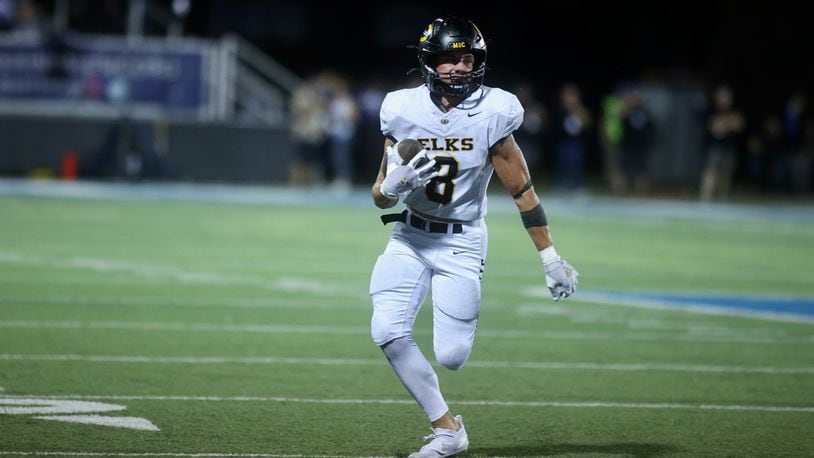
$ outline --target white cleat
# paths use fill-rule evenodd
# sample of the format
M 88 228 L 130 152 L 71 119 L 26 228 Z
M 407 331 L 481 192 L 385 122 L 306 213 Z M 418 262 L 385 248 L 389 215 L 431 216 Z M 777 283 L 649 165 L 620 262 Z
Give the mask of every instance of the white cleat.
M 436 458 L 452 456 L 467 450 L 469 444 L 468 437 L 460 415 L 453 417 L 460 428 L 458 431 L 441 428 L 434 428 L 433 433 L 424 438 L 430 442 L 424 446 L 417 452 L 410 454 L 408 458 Z

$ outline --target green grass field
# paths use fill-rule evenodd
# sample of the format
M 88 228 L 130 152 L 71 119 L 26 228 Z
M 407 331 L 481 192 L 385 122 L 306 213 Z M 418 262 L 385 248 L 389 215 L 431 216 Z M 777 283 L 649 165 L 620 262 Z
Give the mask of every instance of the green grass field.
M 0 196 L 0 455 L 105 456 L 281 456 L 292 455 L 403 456 L 419 448 L 429 426 L 368 336 L 370 305 L 367 293 L 369 273 L 391 230 L 378 222 L 379 210 L 353 205 L 309 206 L 153 201 L 88 200 Z M 469 364 L 457 373 L 438 368 L 441 385 L 454 412 L 464 415 L 471 443 L 467 456 L 814 456 L 814 319 L 794 321 L 593 303 L 576 296 L 559 304 L 542 295 L 544 272 L 515 212 L 494 212 L 489 215 L 490 245 L 479 334 Z M 549 210 L 558 251 L 581 271 L 581 291 L 729 294 L 762 297 L 814 298 L 814 232 L 810 221 L 752 219 L 716 220 L 613 217 Z M 159 431 L 64 422 L 73 415 L 141 418 Z M 127 410 L 89 413 L 45 413 L 48 405 L 65 405 L 65 400 L 111 404 Z M 420 314 L 415 338 L 431 357 L 430 314 Z M 42 409 L 16 413 L 14 401 Z

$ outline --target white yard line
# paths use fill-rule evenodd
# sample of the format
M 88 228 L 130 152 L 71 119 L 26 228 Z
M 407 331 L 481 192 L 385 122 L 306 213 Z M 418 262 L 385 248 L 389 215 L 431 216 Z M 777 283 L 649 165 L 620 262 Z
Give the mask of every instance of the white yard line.
M 0 361 L 40 361 L 63 362 L 112 363 L 181 364 L 228 364 L 261 365 L 281 364 L 294 365 L 363 366 L 386 366 L 384 358 L 360 359 L 340 358 L 251 357 L 200 356 L 196 357 L 178 356 L 104 355 L 46 354 L 33 355 L 15 354 L 0 354 Z M 710 373 L 792 374 L 814 374 L 814 367 L 741 366 L 729 365 L 708 365 L 657 363 L 604 363 L 582 362 L 523 362 L 501 361 L 469 361 L 466 367 L 553 370 L 659 371 Z
M 526 303 L 516 307 L 515 312 L 518 317 L 527 318 L 539 318 L 559 317 L 567 319 L 576 324 L 585 324 L 616 325 L 625 326 L 632 330 L 636 330 L 689 332 L 699 335 L 733 335 L 742 336 L 747 335 L 771 338 L 789 335 L 785 330 L 768 327 L 753 327 L 731 326 L 710 323 L 706 321 L 692 321 L 672 319 L 667 318 L 663 319 L 644 316 L 630 317 L 628 312 L 620 307 L 590 307 L 567 305 L 553 305 L 538 303 Z
M 53 320 L 0 320 L 0 328 L 88 329 L 111 329 L 145 331 L 170 331 L 271 333 L 285 334 L 356 335 L 369 336 L 370 332 L 368 326 L 329 326 L 254 324 L 183 323 L 177 322 L 139 322 L 93 321 L 88 322 Z M 781 344 L 814 344 L 814 336 L 803 336 L 775 337 L 762 334 L 756 336 L 742 335 L 700 335 L 694 332 L 679 333 L 627 331 L 616 332 L 604 331 L 535 331 L 483 329 L 478 331 L 478 336 L 482 338 L 572 340 L 599 341 L 643 341 L 666 342 L 719 343 Z M 430 330 L 417 330 L 415 335 L 428 335 Z
M 238 274 L 185 269 L 174 265 L 148 264 L 115 259 L 96 258 L 83 256 L 55 257 L 46 257 L 26 254 L 14 251 L 0 251 L 0 263 L 64 269 L 74 269 L 109 274 L 119 273 L 152 280 L 171 281 L 183 284 L 224 285 L 235 285 L 252 286 L 275 291 L 292 291 L 309 293 L 319 296 L 347 296 L 366 297 L 365 293 L 352 286 L 329 284 L 317 279 L 287 276 L 273 277 L 256 277 Z
M 82 456 L 103 457 L 111 456 L 120 457 L 200 457 L 214 457 L 218 458 L 222 457 L 249 458 L 253 457 L 272 458 L 299 458 L 303 457 L 322 458 L 377 458 L 375 457 L 370 457 L 347 455 L 316 455 L 257 453 L 236 453 L 202 452 L 191 453 L 177 452 L 129 453 L 121 452 L 88 452 L 48 451 L 4 451 L 0 450 L 0 456 L 7 455 L 32 456 L 47 456 L 76 457 Z
M 814 406 L 796 406 L 717 404 L 663 403 L 582 402 L 538 401 L 465 400 L 449 401 L 453 405 L 540 408 L 597 408 L 620 409 L 671 410 L 708 410 L 762 412 L 781 412 L 814 413 Z M 79 395 L 65 394 L 67 395 L 39 396 L 26 395 L 16 396 L 4 396 L 8 398 L 20 397 L 46 399 L 76 399 L 132 401 L 162 401 L 243 402 L 270 402 L 316 404 L 379 404 L 414 405 L 415 401 L 408 399 L 336 399 L 314 398 L 243 396 L 230 397 L 216 396 L 173 396 Z
M 341 334 L 366 335 L 370 332 L 368 327 L 316 326 L 302 325 L 224 324 L 202 323 L 162 322 L 94 322 L 60 321 L 18 320 L 1 320 L 0 328 L 39 328 L 70 329 L 105 329 L 151 331 L 182 331 L 215 332 L 264 333 L 329 334 Z
M 56 305 L 77 306 L 82 305 L 105 306 L 188 307 L 260 308 L 332 309 L 357 309 L 366 311 L 370 309 L 369 300 L 363 299 L 356 301 L 346 298 L 339 300 L 317 297 L 274 299 L 271 295 L 267 297 L 245 298 L 182 297 L 150 297 L 93 295 L 95 296 L 51 295 L 26 295 L 0 294 L 0 304 L 25 305 Z

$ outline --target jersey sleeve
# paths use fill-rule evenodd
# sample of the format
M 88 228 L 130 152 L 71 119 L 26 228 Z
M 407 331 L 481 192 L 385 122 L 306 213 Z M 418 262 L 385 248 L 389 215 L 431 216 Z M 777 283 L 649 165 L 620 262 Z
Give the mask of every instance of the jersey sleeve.
M 388 93 L 383 100 L 380 111 L 380 129 L 383 135 L 387 137 L 393 137 L 392 128 L 392 124 L 394 113 L 393 107 L 394 99 L 392 93 Z
M 489 146 L 490 148 L 503 139 L 507 137 L 520 127 L 523 121 L 524 109 L 516 96 L 510 95 L 507 99 L 505 104 L 493 117 L 493 124 L 491 128 L 490 142 Z

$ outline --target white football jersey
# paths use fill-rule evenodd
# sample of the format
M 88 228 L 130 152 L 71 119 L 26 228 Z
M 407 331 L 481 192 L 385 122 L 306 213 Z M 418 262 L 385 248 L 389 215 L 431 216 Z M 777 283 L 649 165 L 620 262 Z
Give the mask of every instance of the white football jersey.
M 434 103 L 426 86 L 389 92 L 382 103 L 380 118 L 382 134 L 397 139 L 417 139 L 440 166 L 439 175 L 424 188 L 419 188 L 408 195 L 404 201 L 408 207 L 426 215 L 450 220 L 471 221 L 486 215 L 486 191 L 494 169 L 489 159 L 489 151 L 492 146 L 518 129 L 523 121 L 523 109 L 516 96 L 504 90 L 483 86 L 455 108 L 446 113 Z

